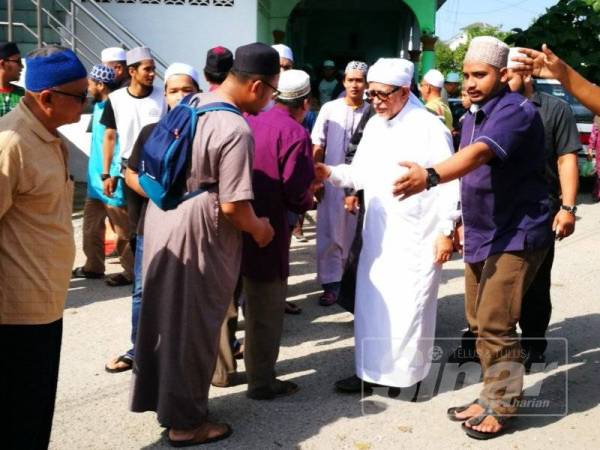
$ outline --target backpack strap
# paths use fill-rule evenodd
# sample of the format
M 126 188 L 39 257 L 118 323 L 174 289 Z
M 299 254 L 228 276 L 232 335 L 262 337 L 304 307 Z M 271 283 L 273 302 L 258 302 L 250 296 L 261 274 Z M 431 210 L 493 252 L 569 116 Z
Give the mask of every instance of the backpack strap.
M 195 108 L 198 115 L 204 114 L 208 112 L 221 111 L 228 111 L 236 114 L 241 116 L 241 111 L 236 107 L 230 103 L 220 102 L 212 102 L 214 103 L 209 103 Z
M 241 116 L 241 112 L 238 108 L 231 104 L 223 102 L 214 102 L 198 107 L 194 107 L 197 118 L 198 117 L 209 112 L 222 111 L 228 111 Z M 183 195 L 180 202 L 184 201 L 208 191 L 218 184 L 217 182 L 213 183 L 209 183 L 204 185 L 198 189 L 187 193 Z M 188 95 L 180 102 L 190 106 L 189 103 L 193 95 Z

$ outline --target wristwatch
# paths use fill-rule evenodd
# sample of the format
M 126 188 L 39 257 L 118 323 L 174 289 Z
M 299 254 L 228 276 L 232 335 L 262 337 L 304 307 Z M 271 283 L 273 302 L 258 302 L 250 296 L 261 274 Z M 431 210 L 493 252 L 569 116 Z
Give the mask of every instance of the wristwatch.
M 100 175 L 101 180 L 104 181 L 112 177 L 110 176 L 112 175 L 105 173 L 104 173 Z
M 577 210 L 577 206 L 572 206 L 562 205 L 561 204 L 560 209 L 568 212 L 574 215 L 576 214 Z
M 429 189 L 438 185 L 440 181 L 440 177 L 438 173 L 432 168 L 426 168 L 427 173 L 426 184 L 426 189 L 429 190 Z
M 454 228 L 450 227 L 444 227 L 441 231 L 442 235 L 448 238 L 453 239 L 454 235 Z

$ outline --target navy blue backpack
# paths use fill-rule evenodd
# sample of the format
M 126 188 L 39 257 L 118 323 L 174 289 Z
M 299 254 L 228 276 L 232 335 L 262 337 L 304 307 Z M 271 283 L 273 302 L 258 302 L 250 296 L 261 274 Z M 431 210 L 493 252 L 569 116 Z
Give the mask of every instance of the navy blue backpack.
M 175 209 L 180 203 L 204 192 L 214 185 L 204 186 L 197 190 L 190 192 L 186 192 L 186 176 L 198 119 L 203 114 L 215 111 L 228 111 L 240 115 L 240 111 L 231 104 L 220 102 L 211 103 L 198 107 L 188 104 L 194 95 L 188 95 L 181 102 L 159 121 L 144 144 L 140 162 L 139 179 L 140 186 L 152 201 L 163 210 Z

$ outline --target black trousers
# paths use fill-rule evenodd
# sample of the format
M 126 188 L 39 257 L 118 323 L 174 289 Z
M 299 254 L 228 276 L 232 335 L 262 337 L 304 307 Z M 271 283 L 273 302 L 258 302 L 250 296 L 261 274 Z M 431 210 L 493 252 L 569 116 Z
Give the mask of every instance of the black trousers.
M 55 401 L 58 376 L 62 335 L 62 319 L 46 325 L 0 325 L 0 447 L 4 450 L 46 450 L 49 445 Z
M 519 324 L 522 331 L 521 344 L 524 351 L 533 351 L 544 353 L 547 347 L 547 342 L 545 335 L 550 321 L 552 309 L 550 292 L 551 286 L 551 273 L 554 259 L 555 249 L 554 241 L 550 247 L 532 283 L 524 296 L 522 304 L 521 316 Z

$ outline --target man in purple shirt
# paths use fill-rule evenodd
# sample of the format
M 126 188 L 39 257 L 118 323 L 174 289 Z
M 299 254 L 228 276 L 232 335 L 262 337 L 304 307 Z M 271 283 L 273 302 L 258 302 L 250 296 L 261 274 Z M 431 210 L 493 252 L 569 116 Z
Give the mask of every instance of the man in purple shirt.
M 273 107 L 267 111 L 247 118 L 255 139 L 255 151 L 253 167 L 253 206 L 257 214 L 268 218 L 276 233 L 273 241 L 265 247 L 259 248 L 249 235 L 244 237 L 242 264 L 243 288 L 245 296 L 245 342 L 244 357 L 248 382 L 247 396 L 260 401 L 294 393 L 299 389 L 295 382 L 276 380 L 275 369 L 282 331 L 289 269 L 289 248 L 291 235 L 287 211 L 302 214 L 312 207 L 314 171 L 310 137 L 305 128 L 301 124 L 310 107 L 310 80 L 308 74 L 299 70 L 289 70 L 281 73 L 278 86 L 279 94 Z
M 521 95 L 507 90 L 507 63 L 509 48 L 496 38 L 486 36 L 473 39 L 465 57 L 463 70 L 466 90 L 474 106 L 463 123 L 460 151 L 446 161 L 426 169 L 412 163 L 403 164 L 410 170 L 394 184 L 394 193 L 402 199 L 445 182 L 461 177 L 461 194 L 464 230 L 465 288 L 465 308 L 469 327 L 477 337 L 476 347 L 484 375 L 484 386 L 479 398 L 474 403 L 448 409 L 448 417 L 455 421 L 464 421 L 463 428 L 469 437 L 487 440 L 506 431 L 508 419 L 517 413 L 523 385 L 522 353 L 516 329 L 519 320 L 523 295 L 533 279 L 552 241 L 547 184 L 545 180 L 544 127 L 534 105 Z

